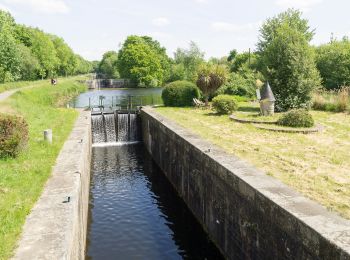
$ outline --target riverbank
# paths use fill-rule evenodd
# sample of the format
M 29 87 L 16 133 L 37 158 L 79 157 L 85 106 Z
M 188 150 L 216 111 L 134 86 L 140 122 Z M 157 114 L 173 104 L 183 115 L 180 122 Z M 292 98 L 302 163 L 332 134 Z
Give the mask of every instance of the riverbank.
M 316 122 L 325 126 L 325 130 L 321 133 L 307 135 L 299 134 L 272 132 L 259 129 L 250 124 L 243 124 L 230 120 L 227 115 L 218 116 L 210 110 L 189 108 L 176 108 L 160 107 L 156 111 L 211 142 L 221 147 L 226 151 L 247 161 L 268 174 L 280 180 L 301 193 L 325 206 L 328 210 L 337 212 L 345 218 L 350 219 L 350 177 L 348 173 L 350 169 L 350 162 L 348 158 L 350 151 L 350 140 L 348 134 L 350 130 L 350 117 L 347 113 L 312 112 Z
M 62 108 L 71 98 L 86 90 L 86 86 L 76 81 L 77 78 L 68 78 L 60 81 L 58 85 L 54 87 L 48 82 L 40 82 L 35 88 L 25 89 L 19 91 L 0 103 L 0 111 L 4 113 L 15 113 L 24 117 L 27 121 L 29 125 L 29 141 L 28 148 L 15 159 L 0 160 L 0 259 L 8 259 L 12 254 L 17 240 L 21 232 L 26 217 L 41 194 L 44 185 L 50 175 L 55 162 L 64 142 L 67 138 L 72 129 L 78 114 L 76 110 Z M 50 145 L 42 141 L 42 131 L 49 128 L 53 129 L 53 143 Z

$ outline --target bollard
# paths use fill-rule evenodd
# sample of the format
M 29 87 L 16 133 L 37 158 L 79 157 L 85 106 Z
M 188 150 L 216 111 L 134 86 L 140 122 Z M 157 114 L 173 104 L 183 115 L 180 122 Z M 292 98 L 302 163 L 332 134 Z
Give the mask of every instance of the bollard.
M 52 143 L 52 129 L 48 129 L 44 130 L 44 141 L 51 143 Z

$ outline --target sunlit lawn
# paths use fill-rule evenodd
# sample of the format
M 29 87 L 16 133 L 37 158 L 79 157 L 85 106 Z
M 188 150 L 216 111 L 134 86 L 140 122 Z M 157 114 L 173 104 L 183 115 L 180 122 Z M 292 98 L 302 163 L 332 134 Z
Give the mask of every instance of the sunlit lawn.
M 249 162 L 258 168 L 264 170 L 267 174 L 279 179 L 300 192 L 326 206 L 329 210 L 339 212 L 343 217 L 350 218 L 350 115 L 345 113 L 311 112 L 316 122 L 326 126 L 324 132 L 306 135 L 302 134 L 282 133 L 258 129 L 250 124 L 243 124 L 232 121 L 227 115 L 218 116 L 210 110 L 190 108 L 175 108 L 159 107 L 156 111 L 204 138 Z M 254 118 L 258 108 L 248 103 L 243 103 L 237 115 L 246 118 Z M 276 115 L 273 119 L 279 118 Z

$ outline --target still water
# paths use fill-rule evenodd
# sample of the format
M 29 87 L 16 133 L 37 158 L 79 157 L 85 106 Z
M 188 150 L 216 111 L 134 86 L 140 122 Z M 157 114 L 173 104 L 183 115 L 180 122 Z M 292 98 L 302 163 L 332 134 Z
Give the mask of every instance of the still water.
M 89 106 L 89 104 L 92 106 L 98 106 L 99 102 L 100 96 L 104 96 L 103 101 L 105 107 L 120 105 L 125 105 L 128 100 L 128 96 L 132 96 L 132 100 L 134 105 L 158 105 L 162 104 L 161 95 L 163 88 L 143 88 L 115 89 L 107 88 L 109 89 L 91 90 L 81 94 L 75 98 L 70 102 L 70 106 L 78 108 L 84 108 Z
M 154 163 L 141 144 L 139 145 L 129 145 L 117 147 L 93 147 L 89 211 L 89 218 L 87 242 L 87 259 L 223 259 L 220 253 L 213 243 L 209 240 L 206 234 L 161 171 Z

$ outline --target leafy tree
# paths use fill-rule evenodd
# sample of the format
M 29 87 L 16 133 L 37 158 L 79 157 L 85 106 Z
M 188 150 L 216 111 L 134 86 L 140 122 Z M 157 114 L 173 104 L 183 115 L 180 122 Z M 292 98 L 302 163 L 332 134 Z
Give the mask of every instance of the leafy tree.
M 257 68 L 257 55 L 254 53 L 246 52 L 242 52 L 244 53 L 236 54 L 235 58 L 231 61 L 231 66 L 230 68 L 231 72 L 239 72 L 240 69 L 249 69 L 256 70 Z
M 270 83 L 276 99 L 276 110 L 283 111 L 294 108 L 308 107 L 310 103 L 312 90 L 319 86 L 320 82 L 319 74 L 316 68 L 313 51 L 309 45 L 308 39 L 305 34 L 293 28 L 287 23 L 282 23 L 274 32 L 274 36 L 270 42 L 265 46 L 262 54 L 263 64 L 267 67 L 264 71 L 265 77 Z
M 293 9 L 288 9 L 287 11 L 283 12 L 272 18 L 267 19 L 263 24 L 260 30 L 260 34 L 259 41 L 257 45 L 258 51 L 260 53 L 264 52 L 267 47 L 274 39 L 277 36 L 278 30 L 281 26 L 281 25 L 285 24 L 289 27 L 301 33 L 307 42 L 311 41 L 314 35 L 314 30 L 311 30 L 308 24 L 308 20 L 301 18 L 302 14 L 299 10 Z
M 168 75 L 167 82 L 182 81 L 185 77 L 185 69 L 183 64 L 171 64 L 169 76 Z
M 238 53 L 236 49 L 232 49 L 234 50 L 231 50 L 228 57 L 227 58 L 228 63 L 229 62 L 233 61 Z
M 98 72 L 102 74 L 107 78 L 113 79 L 114 78 L 119 78 L 119 74 L 117 66 L 118 56 L 118 54 L 114 51 L 109 51 L 104 54 L 102 59 L 98 67 Z
M 18 44 L 16 40 L 13 35 L 13 30 L 15 23 L 13 17 L 7 12 L 0 10 L 0 71 L 0 82 L 2 83 L 16 80 L 20 78 L 20 52 Z
M 204 52 L 202 52 L 199 48 L 196 43 L 190 41 L 190 45 L 188 49 L 184 49 L 178 48 L 175 53 L 174 56 L 174 62 L 177 64 L 183 64 L 185 71 L 185 75 L 184 79 L 187 80 L 195 82 L 197 78 L 197 71 L 202 63 L 204 63 Z
M 39 62 L 36 57 L 34 57 L 29 48 L 21 44 L 19 45 L 20 61 L 20 67 L 21 79 L 24 80 L 33 80 L 37 79 L 39 71 L 40 71 L 40 66 Z
M 77 61 L 77 64 L 74 71 L 75 74 L 84 74 L 92 72 L 93 69 L 92 64 L 92 63 L 86 60 L 82 57 L 79 55 L 75 54 L 75 57 Z
M 157 86 L 161 85 L 164 81 L 166 73 L 163 62 L 164 62 L 164 58 L 162 52 L 159 51 L 158 44 L 156 41 L 152 41 L 150 37 L 129 36 L 124 43 L 121 49 L 118 54 L 118 59 L 117 64 L 119 73 L 122 78 L 126 78 L 130 79 L 133 83 L 139 86 L 141 85 L 148 86 Z
M 198 87 L 202 92 L 204 96 L 206 106 L 208 106 L 208 100 L 210 95 L 214 94 L 214 93 L 218 88 L 224 84 L 227 78 L 227 70 L 226 66 L 222 65 L 216 65 L 208 63 L 204 64 L 202 64 L 198 71 L 198 74 L 196 83 Z
M 316 59 L 317 67 L 320 72 L 324 86 L 328 89 L 338 89 L 342 86 L 350 84 L 350 42 L 348 38 L 344 38 L 340 41 L 334 40 L 327 44 L 322 45 L 316 48 Z
M 42 78 L 55 75 L 58 69 L 59 65 L 59 58 L 58 58 L 54 43 L 53 43 L 48 35 L 38 29 L 31 29 L 32 46 L 30 47 L 33 54 L 38 60 L 40 64 L 40 71 L 39 73 Z
M 63 75 L 65 76 L 72 75 L 77 64 L 77 60 L 73 51 L 64 41 L 63 39 L 54 35 L 51 35 L 51 41 L 52 41 L 55 48 L 57 57 L 59 61 L 58 62 L 58 66 L 57 71 L 59 75 Z

